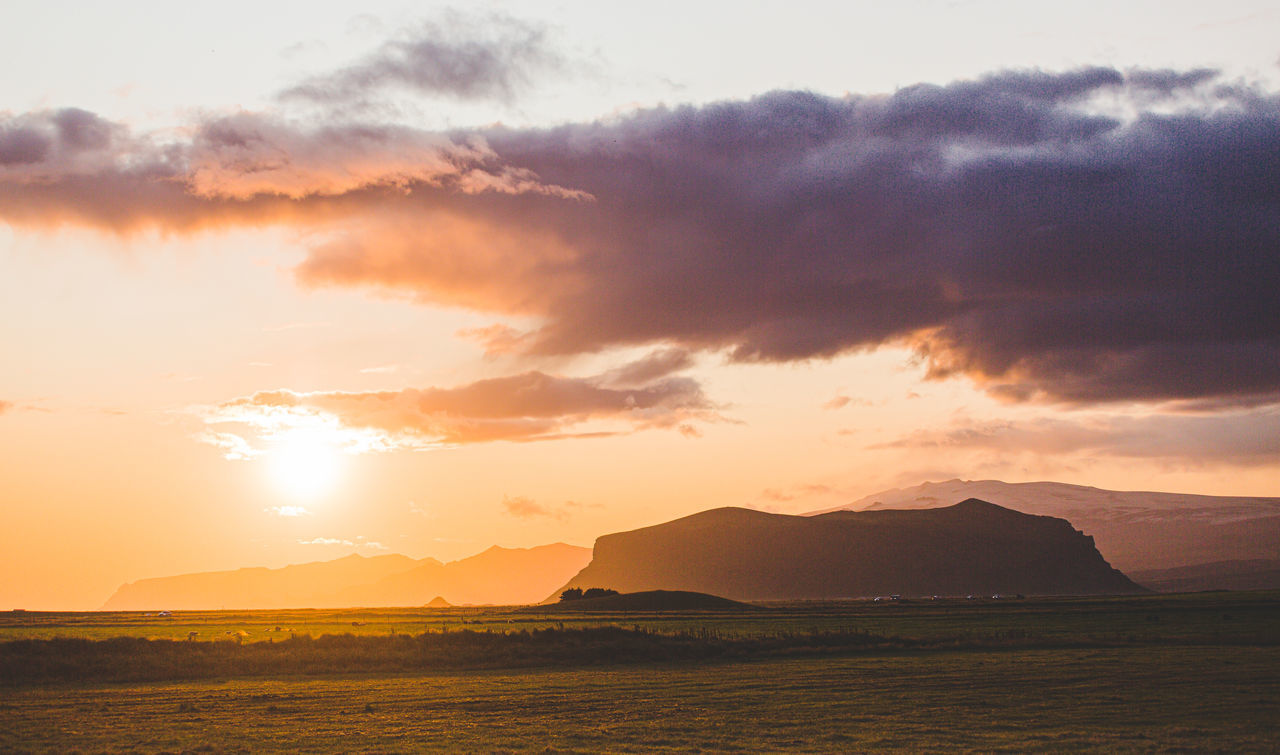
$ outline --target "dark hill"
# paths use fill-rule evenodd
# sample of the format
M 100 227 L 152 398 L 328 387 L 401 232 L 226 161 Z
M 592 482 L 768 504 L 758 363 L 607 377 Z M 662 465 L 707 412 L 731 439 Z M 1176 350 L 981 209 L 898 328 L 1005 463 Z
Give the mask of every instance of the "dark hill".
M 596 612 L 635 611 L 639 612 L 658 611 L 740 611 L 763 610 L 756 606 L 705 593 L 676 590 L 652 590 L 646 591 L 564 601 L 553 604 L 529 607 L 519 610 L 530 612 Z
M 1091 538 L 1075 530 L 1067 520 L 1019 513 L 974 498 L 949 507 L 918 510 L 840 511 L 814 516 L 789 516 L 736 508 L 714 509 L 655 526 L 602 536 L 596 541 L 592 562 L 551 598 L 568 588 L 604 585 L 625 592 L 656 590 L 686 590 L 721 595 L 737 600 L 820 599 L 898 594 L 914 596 L 1007 593 L 1040 594 L 1119 594 L 1145 591 L 1103 560 Z

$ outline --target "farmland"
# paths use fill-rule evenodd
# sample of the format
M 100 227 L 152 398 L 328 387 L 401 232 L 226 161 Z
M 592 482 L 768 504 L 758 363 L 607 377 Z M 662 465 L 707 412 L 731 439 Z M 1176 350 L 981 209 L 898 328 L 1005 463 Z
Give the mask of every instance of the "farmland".
M 875 604 L 868 601 L 770 606 L 770 610 L 722 614 L 541 615 L 494 609 L 249 612 L 218 612 L 160 617 L 135 614 L 4 614 L 0 664 L 0 751 L 264 751 L 518 751 L 791 750 L 820 752 L 856 749 L 1053 749 L 1275 751 L 1280 741 L 1272 723 L 1280 717 L 1280 594 L 1219 593 L 1180 596 L 1008 601 L 952 601 Z M 22 661 L 71 641 L 84 654 L 79 676 L 41 677 Z M 112 659 L 114 653 L 144 657 L 142 647 L 167 649 L 149 681 L 130 681 Z M 228 666 L 194 673 L 189 660 L 215 647 Z M 143 643 L 126 638 L 184 638 L 193 630 L 211 641 Z M 350 656 L 344 665 L 315 661 L 331 653 Z M 255 651 L 265 661 L 239 665 L 236 659 Z M 272 665 L 293 656 L 299 665 Z

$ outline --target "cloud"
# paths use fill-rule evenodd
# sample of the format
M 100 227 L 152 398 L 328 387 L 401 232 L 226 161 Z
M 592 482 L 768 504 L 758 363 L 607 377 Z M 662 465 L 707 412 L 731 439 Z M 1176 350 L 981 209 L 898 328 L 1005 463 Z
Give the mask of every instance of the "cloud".
M 1010 453 L 1031 453 L 1044 456 L 1084 453 L 1136 458 L 1167 459 L 1195 463 L 1225 463 L 1239 466 L 1268 465 L 1280 462 L 1280 406 L 1254 412 L 1216 415 L 1163 414 L 1140 416 L 1104 415 L 1078 419 L 1041 418 L 1023 421 L 958 422 L 944 430 L 923 430 L 875 448 L 933 449 L 946 448 L 975 448 Z
M 340 545 L 349 547 L 364 548 L 369 548 L 375 550 L 388 550 L 387 546 L 384 545 L 379 542 L 367 540 L 362 537 L 357 537 L 354 541 L 349 539 L 340 538 L 316 537 L 308 540 L 298 539 L 297 542 L 302 545 Z
M 395 364 L 388 364 L 386 365 L 382 365 L 360 369 L 358 372 L 362 374 L 391 374 L 399 371 L 401 365 Z
M 787 502 L 799 499 L 827 495 L 838 491 L 828 485 L 824 484 L 801 484 L 782 490 L 771 488 L 764 489 L 760 495 L 762 499 L 775 502 Z
M 457 336 L 480 343 L 484 348 L 486 356 L 493 356 L 516 353 L 520 351 L 526 341 L 527 334 L 503 324 L 494 324 L 489 326 L 457 330 Z
M 475 332 L 493 350 L 568 355 L 643 345 L 723 353 L 740 363 L 818 359 L 890 344 L 914 347 L 933 379 L 963 376 L 1004 400 L 1079 403 L 1182 400 L 1253 406 L 1280 398 L 1280 160 L 1280 96 L 1251 86 L 1220 83 L 1213 71 L 1127 71 L 1087 68 L 1060 73 L 1009 70 L 973 80 L 908 87 L 888 95 L 830 97 L 808 92 L 772 92 L 749 100 L 646 110 L 604 120 L 539 129 L 486 128 L 440 134 L 370 123 L 296 123 L 281 116 L 243 113 L 200 121 L 188 137 L 137 135 L 107 123 L 96 141 L 59 131 L 54 112 L 7 118 L 0 126 L 0 218 L 16 223 L 74 222 L 119 230 L 150 226 L 182 231 L 217 224 L 285 223 L 306 226 L 319 239 L 294 273 L 303 286 L 350 286 L 409 294 L 420 302 L 529 318 L 531 329 Z
M 502 504 L 505 513 L 520 518 L 551 517 L 563 519 L 563 512 L 554 511 L 548 507 L 540 504 L 529 498 L 519 496 L 515 497 L 504 496 Z
M 668 348 L 654 351 L 640 359 L 604 373 L 599 379 L 602 384 L 614 387 L 629 387 L 647 384 L 693 366 L 694 362 L 692 355 L 686 349 Z
M 697 382 L 687 377 L 659 375 L 651 369 L 652 356 L 604 375 L 568 378 L 536 371 L 484 380 L 452 388 L 408 388 L 396 391 L 298 393 L 286 390 L 264 391 L 202 410 L 205 422 L 212 426 L 242 426 L 241 432 L 207 432 L 200 439 L 225 450 L 228 459 L 249 459 L 264 452 L 244 437 L 254 435 L 266 442 L 297 431 L 352 453 L 500 441 L 526 442 L 601 436 L 653 428 L 671 428 L 685 434 L 696 431 L 689 422 L 714 422 L 722 419 Z M 617 374 L 635 375 L 646 371 L 656 379 L 614 388 Z
M 559 506 L 551 506 L 538 503 L 531 498 L 520 496 L 504 496 L 502 506 L 505 513 L 514 517 L 527 519 L 544 517 L 554 519 L 558 521 L 565 521 L 573 514 L 587 508 L 599 508 L 599 504 L 585 504 L 574 501 L 567 501 Z
M 270 507 L 263 510 L 268 513 L 272 513 L 281 517 L 298 517 L 312 514 L 309 510 L 301 506 L 289 505 L 284 506 Z
M 13 402 L 8 401 L 0 400 L 0 415 L 4 414 L 14 407 Z
M 350 66 L 308 80 L 281 93 L 282 100 L 304 100 L 332 105 L 366 105 L 373 96 L 393 90 L 465 100 L 495 100 L 509 103 L 520 89 L 529 85 L 537 72 L 558 70 L 564 60 L 549 46 L 545 27 L 496 13 L 483 17 L 447 12 L 440 21 L 428 22 L 400 38 L 385 43 L 377 52 Z
M 243 438 L 233 433 L 209 431 L 198 435 L 197 440 L 222 450 L 225 459 L 238 461 L 247 461 L 261 455 L 263 451 L 254 447 Z

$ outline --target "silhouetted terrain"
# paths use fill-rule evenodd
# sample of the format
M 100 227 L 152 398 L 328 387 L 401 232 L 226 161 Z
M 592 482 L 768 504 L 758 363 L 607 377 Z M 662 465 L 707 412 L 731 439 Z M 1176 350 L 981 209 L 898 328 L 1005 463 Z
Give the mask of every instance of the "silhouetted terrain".
M 1259 590 L 1280 588 L 1280 560 L 1258 560 L 1236 560 L 1169 569 L 1135 572 L 1130 576 L 1141 585 L 1160 592 L 1189 592 L 1209 590 Z
M 742 611 L 763 610 L 756 606 L 705 593 L 676 590 L 652 590 L 565 601 L 519 609 L 523 612 L 539 612 L 543 613 L 636 611 L 643 612 L 666 611 Z
M 842 511 L 816 516 L 789 516 L 736 508 L 714 509 L 652 527 L 602 536 L 596 542 L 592 562 L 562 588 L 606 586 L 626 592 L 662 589 L 704 592 L 739 600 L 815 599 L 885 595 L 1048 594 L 1101 594 L 1142 592 L 1141 588 L 1105 562 L 1089 538 L 1061 519 L 1023 514 L 972 498 L 944 509 L 855 512 Z
M 590 549 L 558 543 L 526 549 L 509 549 L 496 546 L 474 556 L 445 564 L 430 558 L 415 560 L 402 555 L 363 557 L 356 554 L 332 561 L 293 565 L 278 569 L 254 568 L 146 579 L 121 586 L 101 610 L 174 610 L 373 606 L 411 606 L 442 598 L 451 604 L 513 604 L 536 603 L 590 560 Z
M 1100 552 L 1111 564 L 1127 573 L 1239 560 L 1280 560 L 1280 497 L 1225 497 L 1155 492 L 1125 492 L 1052 482 L 1008 483 L 994 480 L 974 481 L 952 480 L 884 491 L 837 508 L 812 513 L 821 514 L 843 510 L 912 509 L 948 506 L 971 496 L 1022 512 L 1065 518 L 1082 531 L 1094 537 Z

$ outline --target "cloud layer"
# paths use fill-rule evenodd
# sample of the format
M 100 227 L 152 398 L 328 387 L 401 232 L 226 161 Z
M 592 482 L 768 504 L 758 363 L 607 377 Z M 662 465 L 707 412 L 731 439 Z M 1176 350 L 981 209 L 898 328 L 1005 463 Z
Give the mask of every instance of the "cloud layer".
M 923 430 L 877 448 L 933 449 L 982 449 L 1008 454 L 1030 453 L 1046 456 L 1080 453 L 1109 455 L 1118 457 L 1171 459 L 1193 464 L 1228 463 L 1239 466 L 1272 465 L 1280 462 L 1280 412 L 1273 409 L 1248 414 L 1200 415 L 1101 416 L 1072 419 L 1044 418 L 1022 421 L 955 422 L 949 429 Z
M 75 222 L 120 230 L 149 226 L 184 230 L 210 224 L 293 223 L 328 233 L 295 272 L 304 285 L 358 286 L 409 292 L 424 302 L 539 318 L 533 332 L 492 331 L 495 348 L 564 355 L 653 342 L 725 352 L 739 362 L 816 359 L 892 343 L 913 346 L 934 376 L 964 375 L 1004 399 L 1082 403 L 1137 400 L 1204 400 L 1242 404 L 1280 400 L 1280 97 L 1245 86 L 1221 84 L 1211 71 L 1131 71 L 1091 68 L 1063 73 L 1006 72 L 944 86 L 920 85 L 882 96 L 827 97 L 807 92 L 775 92 L 746 101 L 647 110 L 605 121 L 526 130 L 496 128 L 441 134 L 375 124 L 334 123 L 305 129 L 277 116 L 244 113 L 201 122 L 186 139 L 134 134 L 79 110 L 29 114 L 0 120 L 0 217 L 15 223 Z M 407 394 L 377 400 L 407 415 L 436 394 Z M 355 412 L 365 401 L 330 398 Z
M 453 388 L 411 388 L 395 391 L 298 393 L 290 391 L 267 391 L 228 401 L 203 413 L 208 424 L 215 427 L 242 426 L 246 430 L 209 432 L 201 440 L 223 449 L 228 458 L 249 459 L 263 452 L 246 435 L 268 442 L 298 431 L 351 452 L 418 448 L 499 441 L 530 442 L 576 437 L 593 437 L 653 428 L 670 428 L 690 435 L 693 422 L 717 421 L 721 418 L 696 381 L 651 369 L 655 356 L 636 363 L 649 368 L 649 380 L 619 388 L 615 373 L 583 378 L 556 376 L 536 371 L 485 380 Z

